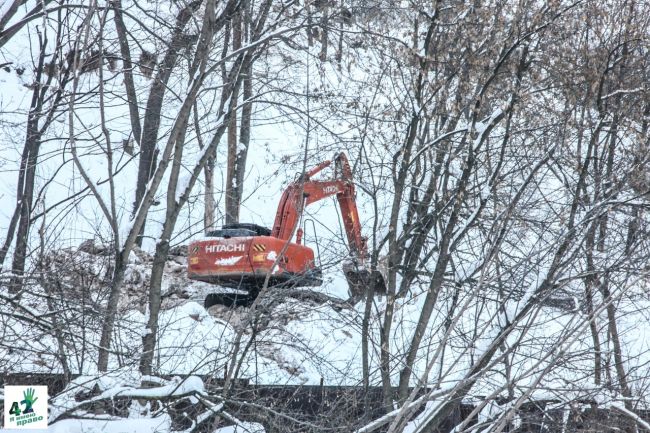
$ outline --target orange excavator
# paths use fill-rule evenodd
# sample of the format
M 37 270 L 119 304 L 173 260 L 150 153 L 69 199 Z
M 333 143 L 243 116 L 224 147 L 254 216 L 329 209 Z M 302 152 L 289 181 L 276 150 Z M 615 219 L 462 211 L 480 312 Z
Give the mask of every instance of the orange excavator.
M 224 225 L 221 230 L 209 232 L 206 237 L 190 244 L 188 254 L 188 275 L 190 279 L 216 284 L 245 291 L 245 294 L 231 294 L 217 293 L 208 295 L 205 301 L 205 308 L 215 304 L 234 305 L 249 305 L 258 294 L 268 276 L 268 286 L 294 287 L 317 286 L 322 285 L 322 271 L 316 264 L 314 251 L 303 243 L 303 227 L 298 227 L 304 207 L 325 198 L 336 195 L 341 212 L 350 252 L 350 258 L 344 262 L 343 270 L 348 282 L 352 299 L 364 292 L 369 284 L 374 284 L 378 292 L 383 291 L 384 281 L 378 272 L 371 273 L 368 267 L 367 239 L 362 236 L 355 196 L 355 189 L 352 179 L 352 173 L 346 154 L 340 153 L 332 160 L 324 161 L 292 182 L 283 193 L 278 206 L 272 230 L 253 224 L 234 224 Z M 328 180 L 313 180 L 314 176 L 332 165 L 333 161 L 334 177 Z

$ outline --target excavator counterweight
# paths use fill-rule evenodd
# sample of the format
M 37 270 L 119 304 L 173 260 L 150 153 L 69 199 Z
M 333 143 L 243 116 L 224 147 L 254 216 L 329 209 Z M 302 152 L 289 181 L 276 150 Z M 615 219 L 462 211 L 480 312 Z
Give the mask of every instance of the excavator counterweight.
M 332 161 L 325 161 L 301 176 L 287 187 L 280 200 L 272 230 L 253 224 L 237 224 L 225 225 L 222 229 L 207 233 L 206 237 L 190 244 L 188 253 L 188 275 L 190 279 L 207 282 L 245 291 L 238 294 L 213 294 L 206 297 L 205 308 L 215 304 L 242 305 L 250 304 L 260 291 L 268 277 L 268 286 L 289 286 L 294 287 L 317 286 L 322 284 L 321 270 L 317 267 L 313 250 L 301 243 L 302 230 L 297 227 L 305 206 L 331 196 L 336 196 L 340 207 L 350 250 L 350 258 L 344 265 L 344 272 L 348 281 L 351 297 L 354 301 L 374 283 L 376 293 L 385 290 L 383 279 L 378 272 L 371 273 L 367 266 L 367 249 L 366 240 L 361 233 L 351 169 L 345 154 L 341 153 L 333 160 L 335 176 L 329 180 L 313 180 L 312 177 L 331 165 Z

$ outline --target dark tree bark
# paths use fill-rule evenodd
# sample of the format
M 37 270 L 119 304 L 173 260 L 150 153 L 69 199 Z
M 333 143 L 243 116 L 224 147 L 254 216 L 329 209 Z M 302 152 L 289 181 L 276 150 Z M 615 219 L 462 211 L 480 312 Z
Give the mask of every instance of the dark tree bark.
M 329 40 L 329 8 L 327 2 L 324 2 L 324 5 L 321 10 L 320 30 L 320 34 L 321 50 L 319 54 L 319 60 L 324 63 L 327 59 Z
M 40 52 L 35 80 L 36 85 L 32 93 L 32 99 L 28 116 L 25 142 L 22 154 L 18 185 L 16 210 L 12 218 L 5 243 L 0 251 L 0 267 L 1 267 L 11 243 L 17 221 L 16 241 L 12 264 L 13 277 L 9 288 L 15 292 L 19 292 L 22 287 L 22 280 L 25 269 L 31 224 L 36 172 L 42 136 L 47 129 L 54 115 L 54 108 L 47 112 L 42 111 L 53 76 L 49 75 L 42 83 L 47 43 L 47 38 L 39 33 Z M 61 90 L 57 94 L 60 99 Z M 55 52 L 60 49 L 57 45 Z M 55 95 L 54 102 L 58 100 Z M 62 82 L 66 82 L 64 76 Z
M 46 0 L 37 2 L 33 8 L 26 14 L 24 18 L 19 21 L 8 28 L 4 28 L 11 19 L 14 16 L 23 0 L 7 0 L 9 1 L 13 1 L 12 5 L 8 8 L 7 12 L 4 17 L 0 17 L 0 48 L 2 47 L 26 25 L 32 20 L 40 17 L 42 9 L 48 5 L 52 0 Z
M 9 225 L 4 243 L 0 251 L 0 269 L 2 269 L 8 251 L 13 241 L 19 219 L 21 215 L 23 204 L 23 199 L 25 184 L 25 175 L 27 171 L 27 167 L 29 156 L 29 146 L 25 145 L 22 152 L 16 195 L 16 206 Z
M 28 121 L 25 145 L 26 155 L 24 166 L 21 173 L 23 188 L 20 204 L 19 220 L 16 235 L 16 243 L 13 257 L 12 268 L 13 277 L 10 286 L 12 291 L 18 292 L 22 286 L 22 278 L 24 273 L 27 251 L 29 233 L 31 226 L 30 222 L 32 209 L 36 170 L 41 142 L 41 135 L 38 130 L 38 122 L 40 118 L 40 109 L 42 105 L 42 99 L 36 95 L 39 91 L 36 89 Z
M 231 117 L 227 135 L 227 164 L 225 194 L 225 223 L 228 224 L 239 222 L 239 204 L 237 192 L 238 188 L 237 183 L 237 169 L 238 171 L 237 162 L 238 147 L 237 132 L 237 114 L 235 111 Z M 242 45 L 242 17 L 240 11 L 233 18 L 231 23 L 232 37 L 232 47 L 233 51 L 239 50 Z M 238 99 L 238 93 L 233 93 L 233 98 Z
M 137 97 L 133 77 L 133 66 L 127 34 L 127 30 L 122 17 L 122 9 L 121 0 L 114 0 L 112 4 L 115 18 L 115 25 L 118 37 L 123 66 L 122 71 L 124 75 L 124 83 L 129 106 L 129 110 L 133 136 L 136 142 L 140 145 L 141 137 L 141 128 Z
M 244 75 L 242 87 L 243 87 L 243 102 L 241 118 L 239 143 L 235 160 L 235 184 L 233 189 L 234 201 L 237 207 L 237 215 L 239 211 L 243 197 L 243 187 L 246 170 L 246 162 L 249 149 L 251 133 L 251 119 L 253 104 L 250 100 L 253 98 L 252 77 L 252 63 L 250 62 L 244 66 Z M 245 31 L 249 25 L 245 23 Z
M 10 5 L 6 10 L 3 16 L 0 16 L 0 32 L 2 32 L 6 25 L 17 11 L 21 3 L 23 3 L 23 0 L 7 0 Z
M 593 258 L 594 249 L 595 242 L 596 224 L 592 224 L 586 238 L 585 244 L 587 268 L 587 275 L 585 278 L 585 297 L 587 313 L 592 317 L 594 310 L 594 289 L 597 284 L 596 273 Z M 594 383 L 599 386 L 602 381 L 602 371 L 603 365 L 602 361 L 600 337 L 598 327 L 598 322 L 596 316 L 589 322 L 590 331 L 594 347 Z

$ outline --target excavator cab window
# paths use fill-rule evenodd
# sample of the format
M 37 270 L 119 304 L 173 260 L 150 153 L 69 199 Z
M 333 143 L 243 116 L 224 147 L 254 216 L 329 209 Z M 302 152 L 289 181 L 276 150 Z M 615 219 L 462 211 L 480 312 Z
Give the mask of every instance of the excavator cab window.
M 221 230 L 216 230 L 208 232 L 206 236 L 211 237 L 226 238 L 226 239 L 234 237 L 245 237 L 256 236 L 255 232 L 247 229 L 219 229 Z
M 270 229 L 254 224 L 246 223 L 238 223 L 236 224 L 228 224 L 223 226 L 222 229 L 211 231 L 207 233 L 207 237 L 219 237 L 223 238 L 259 236 L 270 236 L 271 232 Z

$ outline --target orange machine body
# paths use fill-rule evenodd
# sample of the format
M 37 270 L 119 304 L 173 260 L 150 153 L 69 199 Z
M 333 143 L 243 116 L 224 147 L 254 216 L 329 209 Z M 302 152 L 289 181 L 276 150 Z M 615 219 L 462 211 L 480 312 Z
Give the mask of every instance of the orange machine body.
M 288 282 L 294 279 L 300 278 L 302 283 L 312 283 L 302 285 L 319 285 L 320 281 L 315 274 L 317 273 L 315 264 L 314 253 L 309 247 L 290 242 L 284 254 L 277 260 L 287 242 L 271 236 L 249 236 L 251 237 L 213 238 L 207 238 L 193 242 L 190 246 L 189 255 L 189 278 L 196 280 L 219 284 L 226 287 L 245 288 L 260 284 L 269 273 L 271 285 Z

